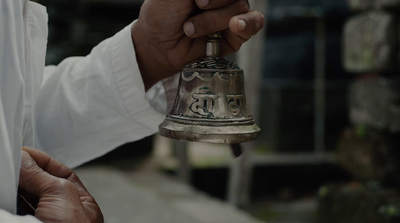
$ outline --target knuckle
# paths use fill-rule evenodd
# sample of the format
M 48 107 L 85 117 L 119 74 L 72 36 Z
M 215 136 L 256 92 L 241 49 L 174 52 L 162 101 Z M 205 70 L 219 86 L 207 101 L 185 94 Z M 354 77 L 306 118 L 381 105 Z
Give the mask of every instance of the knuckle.
M 81 181 L 79 177 L 76 173 L 72 171 L 71 173 L 66 179 L 71 182 L 75 185 L 75 183 L 81 183 Z
M 56 182 L 57 180 L 58 182 L 58 186 L 61 188 L 63 188 L 67 190 L 73 188 L 74 186 L 72 182 L 66 179 L 62 178 L 57 178 Z
M 78 175 L 74 172 L 72 171 L 68 177 L 67 178 L 67 179 L 72 180 L 78 180 L 79 179 Z
M 46 189 L 44 190 L 54 192 L 64 193 L 72 190 L 74 187 L 73 183 L 65 179 L 61 178 L 54 178 L 51 183 L 50 181 Z

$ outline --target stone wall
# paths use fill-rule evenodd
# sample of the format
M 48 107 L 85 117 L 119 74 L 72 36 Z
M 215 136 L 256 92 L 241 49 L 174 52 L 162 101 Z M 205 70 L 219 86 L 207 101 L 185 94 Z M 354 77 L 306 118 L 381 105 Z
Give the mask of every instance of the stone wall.
M 347 0 L 349 7 L 353 10 L 354 14 L 349 18 L 344 27 L 343 44 L 343 65 L 346 70 L 354 76 L 354 81 L 349 90 L 348 100 L 349 108 L 349 117 L 350 121 L 353 126 L 362 126 L 390 134 L 400 134 L 400 25 L 399 21 L 400 5 L 400 0 Z
M 359 11 L 378 9 L 389 9 L 398 8 L 400 5 L 400 0 L 347 0 L 348 4 L 351 9 Z
M 371 72 L 395 70 L 398 66 L 398 59 L 399 49 L 397 45 L 398 41 L 398 26 L 396 17 L 391 13 L 380 10 L 373 10 L 360 13 L 350 18 L 346 24 L 344 30 L 343 53 L 344 51 L 343 59 L 345 69 L 351 72 Z
M 355 78 L 349 89 L 348 98 L 350 126 L 344 130 L 342 136 L 337 145 L 337 159 L 340 165 L 354 176 L 354 182 L 349 185 L 337 185 L 333 188 L 327 187 L 321 189 L 320 198 L 319 222 L 339 223 L 348 222 L 399 222 L 400 216 L 400 198 L 399 194 L 400 182 L 399 178 L 400 172 L 400 46 L 400 25 L 399 21 L 400 9 L 400 0 L 347 0 L 349 7 L 353 13 L 344 26 L 342 66 Z M 354 184 L 359 185 L 355 190 Z

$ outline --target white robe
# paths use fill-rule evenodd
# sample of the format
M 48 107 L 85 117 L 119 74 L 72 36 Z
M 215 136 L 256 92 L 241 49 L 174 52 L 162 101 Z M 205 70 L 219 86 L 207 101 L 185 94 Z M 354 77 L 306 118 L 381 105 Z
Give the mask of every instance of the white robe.
M 158 125 L 165 117 L 154 109 L 165 112 L 167 107 L 165 92 L 160 82 L 146 93 L 136 60 L 134 48 L 131 38 L 130 25 L 120 32 L 96 46 L 88 56 L 68 58 L 57 66 L 44 67 L 44 63 L 47 39 L 47 15 L 45 7 L 27 0 L 0 0 L 0 208 L 15 214 L 18 180 L 19 176 L 21 147 L 25 145 L 41 149 L 70 167 L 74 167 L 96 157 L 100 156 L 124 143 L 140 139 L 158 131 Z M 0 220 L 7 217 L 4 211 L 0 211 Z

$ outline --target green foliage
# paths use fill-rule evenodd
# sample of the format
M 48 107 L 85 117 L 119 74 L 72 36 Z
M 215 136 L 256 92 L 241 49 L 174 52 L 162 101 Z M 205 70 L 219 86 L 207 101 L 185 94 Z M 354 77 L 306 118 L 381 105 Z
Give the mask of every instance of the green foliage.
M 358 126 L 356 129 L 356 133 L 357 137 L 361 138 L 365 138 L 367 135 L 367 127 L 365 126 Z
M 385 217 L 390 219 L 396 217 L 400 217 L 400 205 L 398 204 L 387 204 L 389 205 L 384 205 L 379 208 L 379 213 L 385 216 Z

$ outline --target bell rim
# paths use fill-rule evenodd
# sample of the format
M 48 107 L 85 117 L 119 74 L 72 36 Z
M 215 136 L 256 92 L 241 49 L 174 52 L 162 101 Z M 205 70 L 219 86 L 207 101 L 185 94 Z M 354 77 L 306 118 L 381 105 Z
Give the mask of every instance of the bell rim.
M 159 134 L 165 137 L 183 141 L 204 142 L 213 143 L 232 144 L 248 142 L 256 140 L 259 137 L 261 130 L 255 123 L 248 125 L 239 125 L 231 126 L 233 125 L 223 126 L 202 126 L 177 123 L 166 119 L 159 127 Z
M 227 126 L 227 124 L 235 126 L 240 125 L 251 125 L 255 123 L 255 119 L 251 116 L 238 118 L 231 118 L 227 119 L 217 118 L 201 118 L 173 115 L 170 114 L 166 116 L 166 120 L 177 123 L 184 124 L 198 125 L 209 126 Z
M 198 68 L 186 67 L 182 69 L 182 71 L 187 73 L 203 71 L 201 72 L 211 72 L 228 73 L 243 73 L 243 70 L 239 68 L 238 69 L 234 68 L 228 68 L 223 70 L 216 68 Z

